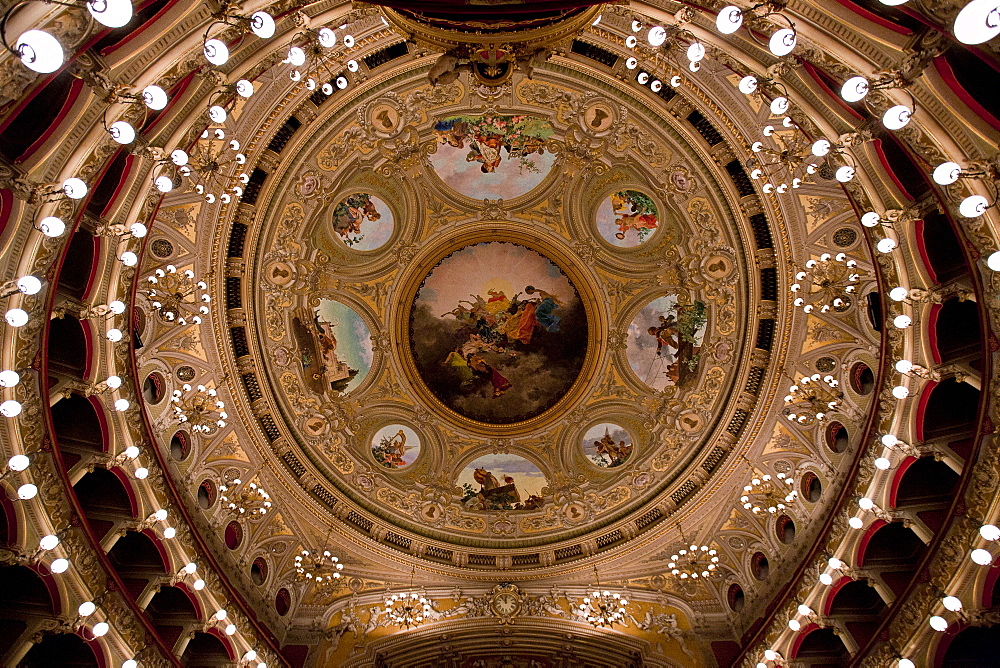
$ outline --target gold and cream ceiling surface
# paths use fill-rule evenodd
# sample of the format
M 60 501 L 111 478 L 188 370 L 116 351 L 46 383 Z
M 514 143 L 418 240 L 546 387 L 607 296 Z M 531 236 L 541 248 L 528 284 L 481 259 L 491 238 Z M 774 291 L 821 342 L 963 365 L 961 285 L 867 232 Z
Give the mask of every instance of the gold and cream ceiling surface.
M 247 563 L 262 553 L 287 570 L 301 547 L 327 546 L 342 554 L 352 584 L 334 593 L 303 590 L 302 606 L 340 611 L 348 597 L 403 582 L 412 563 L 424 585 L 478 587 L 501 581 L 587 584 L 597 562 L 605 579 L 632 582 L 655 605 L 683 620 L 696 600 L 702 615 L 727 616 L 726 592 L 734 582 L 752 590 L 759 556 L 785 551 L 775 532 L 779 516 L 745 514 L 739 499 L 751 478 L 782 473 L 808 489 L 780 521 L 797 521 L 804 534 L 832 497 L 807 493 L 814 477 L 833 486 L 838 465 L 814 431 L 788 426 L 779 411 L 792 376 L 828 373 L 859 359 L 875 364 L 863 308 L 849 299 L 831 317 L 792 321 L 790 300 L 778 297 L 776 278 L 829 247 L 868 262 L 846 198 L 824 180 L 780 199 L 757 197 L 728 173 L 766 124 L 782 122 L 761 98 L 747 97 L 736 87 L 743 76 L 721 63 L 705 63 L 707 86 L 649 47 L 627 48 L 635 13 L 618 7 L 584 32 L 591 43 L 613 54 L 645 57 L 652 77 L 679 84 L 638 85 L 632 62 L 602 67 L 572 52 L 571 38 L 554 42 L 550 59 L 492 86 L 470 73 L 430 85 L 442 58 L 419 40 L 386 66 L 353 72 L 348 62 L 401 44 L 401 36 L 373 9 L 343 18 L 356 44 L 328 67 L 293 81 L 291 63 L 265 62 L 252 74 L 260 89 L 217 126 L 242 143 L 259 190 L 241 201 L 207 203 L 173 192 L 164 199 L 154 227 L 191 257 L 170 260 L 216 276 L 216 297 L 227 309 L 200 328 L 204 356 L 191 383 L 225 384 L 231 426 L 200 437 L 190 458 L 177 465 L 194 490 L 235 478 L 256 479 L 274 501 L 271 515 L 245 523 Z M 706 585 L 680 579 L 668 557 L 690 543 L 706 544 L 717 557 Z M 151 321 L 156 335 L 141 357 L 175 368 L 192 332 Z M 341 63 L 351 84 L 326 96 L 318 87 Z M 855 427 L 865 402 L 850 395 L 841 421 Z M 798 129 L 781 126 L 782 141 L 793 141 Z
M 786 24 L 768 11 L 733 36 L 720 36 L 713 12 L 657 2 L 573 10 L 565 18 L 490 39 L 371 6 L 321 2 L 169 7 L 140 41 L 76 66 L 92 97 L 124 81 L 176 93 L 165 122 L 132 146 L 127 190 L 114 209 L 84 222 L 125 245 L 106 252 L 90 317 L 120 314 L 118 285 L 136 285 L 138 348 L 133 359 L 117 348 L 91 372 L 154 380 L 117 408 L 126 421 L 110 425 L 121 451 L 148 425 L 162 457 L 142 468 L 144 504 L 175 494 L 188 526 L 172 546 L 187 559 L 203 549 L 246 604 L 236 639 L 277 666 L 276 644 L 311 644 L 316 665 L 370 665 L 375 655 L 418 666 L 447 642 L 455 657 L 476 656 L 483 637 L 542 662 L 572 650 L 607 665 L 712 665 L 711 642 L 755 641 L 739 659 L 754 665 L 763 649 L 793 642 L 781 624 L 817 598 L 815 570 L 859 540 L 847 527 L 846 498 L 867 494 L 883 467 L 861 454 L 857 437 L 889 432 L 909 440 L 908 380 L 887 372 L 890 359 L 927 360 L 926 340 L 904 336 L 924 295 L 906 293 L 872 323 L 869 304 L 892 286 L 928 284 L 901 199 L 871 140 L 878 131 L 829 96 L 803 63 L 839 81 L 890 69 L 908 78 L 905 92 L 887 78 L 865 103 L 930 164 L 982 158 L 995 151 L 995 131 L 945 110 L 940 80 L 919 76 L 943 38 L 930 31 L 907 37 L 838 6 L 790 3 L 798 33 L 793 55 L 766 39 Z M 144 124 L 133 105 L 118 101 L 73 109 L 74 130 L 24 170 L 35 181 L 92 180 L 129 131 Z M 214 11 L 241 16 L 263 9 L 277 20 L 270 40 L 233 24 L 213 36 L 228 42 L 229 60 L 202 49 Z M 600 633 L 582 600 L 596 579 L 630 599 L 628 614 Z M 417 591 L 429 600 L 418 630 L 399 620 L 384 594 Z M 24 256 L 18 275 L 49 263 L 57 242 L 46 232 Z M 963 218 L 983 254 L 995 247 L 990 218 Z M 86 32 L 67 11 L 51 27 L 68 45 Z M 36 217 L 73 214 L 66 201 L 37 203 Z M 980 193 L 976 183 L 955 186 L 955 207 Z M 25 72 L 13 69 L 3 93 L 13 100 Z M 777 611 L 767 606 L 787 580 Z M 26 343 L 10 359 L 31 360 Z

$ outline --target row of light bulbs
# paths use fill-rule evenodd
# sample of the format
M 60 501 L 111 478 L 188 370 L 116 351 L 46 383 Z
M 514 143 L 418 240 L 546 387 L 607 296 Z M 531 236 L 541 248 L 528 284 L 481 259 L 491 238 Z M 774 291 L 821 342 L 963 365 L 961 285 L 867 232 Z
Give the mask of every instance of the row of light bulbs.
M 27 274 L 13 282 L 13 290 L 5 296 L 15 294 L 36 295 L 43 287 L 41 279 Z M 21 474 L 30 468 L 31 458 L 27 453 L 10 456 L 3 475 L 11 473 Z M 122 300 L 113 300 L 107 304 L 89 309 L 96 314 L 109 316 L 122 315 L 128 308 Z M 22 308 L 12 308 L 5 315 L 5 320 L 11 327 L 23 327 L 29 320 L 29 314 Z M 21 373 L 11 369 L 0 370 L 0 387 L 15 388 L 22 382 Z M 12 418 L 22 414 L 21 402 L 11 399 L 0 403 L 0 415 Z M 111 631 L 110 623 L 102 620 L 86 627 L 89 639 L 101 638 Z M 16 489 L 18 500 L 29 501 L 38 495 L 38 488 L 33 482 L 25 482 Z M 140 447 L 130 444 L 114 461 L 118 465 L 137 460 L 141 453 Z M 72 563 L 65 557 L 57 557 L 47 564 L 49 572 L 57 575 L 67 572 Z M 39 540 L 39 552 L 51 552 L 60 545 L 59 536 L 49 533 Z M 97 604 L 89 600 L 79 604 L 78 613 L 81 622 L 93 616 L 98 610 Z M 60 219 L 52 217 L 45 222 L 48 236 L 57 236 L 65 230 L 64 225 Z M 147 516 L 144 525 L 167 521 L 168 512 L 164 507 Z M 117 390 L 122 386 L 122 378 L 112 374 L 100 384 L 106 389 Z M 119 328 L 110 328 L 105 335 L 112 342 L 120 341 L 125 337 Z M 132 405 L 126 398 L 118 398 L 113 403 L 115 410 L 121 412 L 129 409 Z M 149 477 L 149 468 L 138 465 L 133 471 L 133 476 L 141 481 Z M 130 250 L 119 258 L 126 266 L 135 266 L 138 258 Z M 173 526 L 165 526 L 160 533 L 164 539 L 174 539 L 178 533 Z M 135 237 L 143 237 L 146 233 L 145 225 L 135 224 L 130 231 Z M 138 668 L 138 661 L 132 657 L 122 662 L 122 668 Z M 197 592 L 205 588 L 205 580 L 197 577 L 191 585 Z M 224 625 L 223 633 L 232 636 L 238 631 L 234 623 Z M 244 661 L 255 662 L 258 653 L 252 649 L 244 654 Z M 193 575 L 197 566 L 191 561 L 182 572 Z M 222 609 L 216 615 L 217 620 L 225 620 L 227 613 Z M 68 187 L 75 195 L 80 192 L 72 181 Z M 257 668 L 266 668 L 266 663 L 257 663 Z

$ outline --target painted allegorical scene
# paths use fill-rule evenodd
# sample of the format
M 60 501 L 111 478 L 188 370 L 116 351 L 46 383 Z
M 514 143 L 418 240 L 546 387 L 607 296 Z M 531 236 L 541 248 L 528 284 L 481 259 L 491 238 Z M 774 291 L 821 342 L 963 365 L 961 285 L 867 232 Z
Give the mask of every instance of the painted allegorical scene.
M 352 193 L 334 206 L 332 217 L 332 227 L 337 236 L 351 249 L 363 251 L 374 250 L 385 244 L 391 236 L 394 226 L 393 214 L 388 205 L 381 199 L 367 193 Z
M 613 423 L 603 423 L 592 426 L 583 437 L 584 450 L 590 460 L 596 465 L 603 468 L 613 468 L 622 465 L 630 458 L 633 448 L 632 439 L 626 430 Z
M 463 489 L 462 504 L 469 510 L 536 510 L 543 507 L 544 503 L 543 491 L 547 484 L 544 474 L 530 461 L 520 456 L 508 454 L 491 454 L 480 457 L 469 463 L 459 476 L 456 483 Z
M 416 295 L 411 314 L 410 339 L 416 368 L 428 388 L 449 408 L 470 419 L 493 424 L 510 424 L 529 419 L 549 409 L 564 395 L 579 375 L 587 349 L 588 331 L 586 315 L 578 293 L 559 267 L 536 251 L 508 242 L 487 242 L 463 248 L 446 257 L 430 272 Z
M 414 430 L 407 426 L 399 424 L 390 424 L 382 428 L 374 434 L 371 444 L 373 456 L 383 467 L 395 470 L 403 468 L 415 461 L 419 454 L 421 445 L 419 437 Z
M 434 130 L 438 140 L 438 149 L 429 157 L 433 168 L 444 183 L 461 194 L 477 199 L 512 199 L 528 192 L 540 184 L 552 167 L 556 157 L 544 145 L 555 131 L 548 121 L 528 115 L 494 115 L 478 116 L 462 115 L 443 118 L 435 123 Z
M 643 382 L 656 391 L 675 385 L 683 385 L 695 375 L 701 361 L 701 349 L 707 321 L 707 309 L 704 303 L 696 301 L 692 304 L 679 303 L 677 294 L 670 294 L 656 299 L 638 312 L 630 325 L 626 353 L 631 369 Z
M 293 309 L 292 328 L 298 357 L 306 384 L 316 393 L 323 394 L 329 390 L 344 395 L 360 385 L 369 372 L 373 358 L 373 348 L 369 328 L 359 314 L 349 307 L 339 302 L 325 299 L 314 309 L 303 307 Z
M 596 214 L 598 231 L 605 240 L 614 245 L 621 247 L 634 247 L 646 242 L 658 228 L 658 211 L 656 205 L 648 195 L 636 190 L 627 189 L 613 193 L 600 204 Z

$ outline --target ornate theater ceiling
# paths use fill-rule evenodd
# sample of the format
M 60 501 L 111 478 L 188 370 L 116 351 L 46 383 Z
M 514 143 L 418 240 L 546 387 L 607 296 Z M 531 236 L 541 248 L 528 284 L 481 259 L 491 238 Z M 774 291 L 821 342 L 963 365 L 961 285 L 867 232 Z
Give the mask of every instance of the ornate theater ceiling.
M 902 208 L 871 137 L 879 132 L 821 96 L 826 85 L 815 69 L 844 74 L 918 60 L 934 49 L 932 34 L 905 40 L 876 22 L 870 40 L 843 27 L 852 10 L 797 2 L 799 60 L 774 57 L 758 33 L 727 42 L 711 34 L 715 14 L 672 3 L 518 7 L 504 20 L 403 2 L 391 10 L 363 4 L 277 2 L 265 8 L 277 20 L 279 36 L 267 44 L 230 26 L 220 33 L 232 52 L 225 66 L 205 67 L 200 35 L 216 7 L 172 8 L 159 39 L 191 42 L 144 75 L 140 47 L 104 69 L 166 88 L 186 110 L 157 131 L 158 161 L 133 184 L 130 208 L 103 222 L 148 221 L 139 266 L 107 270 L 102 284 L 137 279 L 134 363 L 160 467 L 198 542 L 246 604 L 245 621 L 273 646 L 306 647 L 309 666 L 696 666 L 748 662 L 774 640 L 848 530 L 842 507 L 876 466 L 859 454 L 856 442 L 893 422 L 887 360 L 920 347 L 885 329 L 878 293 L 915 272 L 912 256 L 897 265 L 872 251 L 886 238 L 896 247 L 905 232 L 859 225 L 859 213 Z M 796 187 L 766 188 L 752 175 L 756 153 L 788 156 L 824 136 L 837 145 Z M 594 625 L 597 586 L 628 600 L 627 612 L 613 624 Z M 412 602 L 421 623 L 401 623 L 385 598 L 395 593 Z M 324 583 L 305 573 L 324 550 L 339 560 Z M 992 141 L 973 126 L 953 132 L 972 154 Z M 684 50 L 697 35 L 709 54 L 690 65 Z M 767 95 L 742 92 L 746 75 L 755 73 Z M 645 36 L 656 25 L 669 27 L 662 49 Z M 788 294 L 794 281 L 805 285 L 806 309 Z M 284 660 L 260 642 L 251 644 L 273 666 Z M 913 84 L 921 104 L 938 102 L 930 88 Z M 99 163 L 83 161 L 80 176 L 95 178 Z M 253 96 L 237 95 L 236 80 L 252 81 Z M 924 129 L 909 127 L 910 140 L 929 143 Z M 166 194 L 149 187 L 156 175 L 167 178 Z M 823 301 L 839 280 L 851 288 Z M 864 60 L 845 51 L 865 45 Z M 878 92 L 879 112 L 893 100 Z
M 328 663 L 384 632 L 360 602 L 406 583 L 411 566 L 446 620 L 478 616 L 467 609 L 497 582 L 517 582 L 540 617 L 574 618 L 568 587 L 586 586 L 595 574 L 628 587 L 642 613 L 631 621 L 646 644 L 681 664 L 699 664 L 705 650 L 685 632 L 698 620 L 724 635 L 727 590 L 737 582 L 752 592 L 754 561 L 776 550 L 775 517 L 747 517 L 733 505 L 752 476 L 788 474 L 804 487 L 791 517 L 806 535 L 826 504 L 809 484 L 835 476 L 836 467 L 815 451 L 824 444 L 770 410 L 793 376 L 875 359 L 862 341 L 876 341 L 859 304 L 848 302 L 834 319 L 811 317 L 793 327 L 784 305 L 775 301 L 775 275 L 809 259 L 808 243 L 852 251 L 864 267 L 870 262 L 848 222 L 853 213 L 838 189 L 819 181 L 784 203 L 744 197 L 727 172 L 748 128 L 770 121 L 768 106 L 737 91 L 738 75 L 712 64 L 722 85 L 706 90 L 689 81 L 653 96 L 634 82 L 565 55 L 492 86 L 469 74 L 430 86 L 427 67 L 442 63 L 432 51 L 329 96 L 305 95 L 277 64 L 259 76 L 270 83 L 229 115 L 227 135 L 248 138 L 246 151 L 268 175 L 252 199 L 219 208 L 169 194 L 153 228 L 175 249 L 164 261 L 225 277 L 225 316 L 212 319 L 211 331 L 149 323 L 143 368 L 219 369 L 228 381 L 236 430 L 212 432 L 177 469 L 209 491 L 234 476 L 255 480 L 272 495 L 275 513 L 243 524 L 248 561 L 261 554 L 285 569 L 301 547 L 337 546 L 349 585 L 335 592 L 296 590 L 298 610 L 311 609 L 338 630 L 323 649 Z M 706 544 L 720 567 L 705 584 L 672 577 L 669 556 L 688 543 Z M 586 34 L 609 50 L 631 33 L 629 11 L 609 12 Z M 357 41 L 376 47 L 399 39 L 373 10 L 349 26 Z M 196 372 L 190 383 L 219 384 L 219 372 Z

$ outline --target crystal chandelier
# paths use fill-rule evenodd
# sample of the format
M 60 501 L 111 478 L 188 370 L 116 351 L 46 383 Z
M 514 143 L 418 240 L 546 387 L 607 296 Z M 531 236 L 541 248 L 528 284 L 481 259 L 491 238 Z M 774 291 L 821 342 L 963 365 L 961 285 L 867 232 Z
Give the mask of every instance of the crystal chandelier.
M 388 624 L 407 629 L 420 625 L 431 610 L 431 601 L 422 594 L 412 590 L 412 582 L 415 571 L 415 567 L 411 570 L 409 591 L 398 593 L 387 594 L 384 600 L 384 607 L 382 614 Z
M 343 65 L 339 63 L 340 49 L 332 53 L 327 51 L 336 47 L 338 39 L 335 30 L 325 27 L 318 30 L 308 29 L 294 38 L 305 39 L 301 46 L 291 46 L 282 62 L 292 66 L 289 72 L 289 77 L 292 81 L 300 83 L 309 91 L 320 91 L 327 96 L 333 94 L 336 89 L 346 89 L 350 83 L 344 69 L 352 73 L 358 72 L 360 68 L 359 63 L 353 59 L 349 60 Z M 345 51 L 351 49 L 355 43 L 354 37 L 348 34 L 343 36 L 343 47 Z
M 716 549 L 707 545 L 688 544 L 678 523 L 678 530 L 681 535 L 682 544 L 688 545 L 671 555 L 667 565 L 671 574 L 676 576 L 683 580 L 692 579 L 708 578 L 715 574 L 720 560 Z
M 767 124 L 762 131 L 763 137 L 773 137 L 782 144 L 779 149 L 768 148 L 760 139 L 749 147 L 758 156 L 747 160 L 751 178 L 755 180 L 766 179 L 762 190 L 766 193 L 784 193 L 790 188 L 799 188 L 811 175 L 818 174 L 821 178 L 846 183 L 854 178 L 856 170 L 850 157 L 843 149 L 844 145 L 831 143 L 828 139 L 821 139 L 809 144 L 800 133 L 788 140 L 780 134 L 781 130 Z M 771 100 L 771 110 L 776 116 L 788 112 L 788 99 L 782 95 Z M 785 116 L 781 126 L 794 130 L 798 129 L 789 116 Z
M 794 277 L 796 281 L 789 288 L 794 295 L 793 306 L 802 307 L 804 312 L 811 313 L 817 306 L 822 313 L 832 310 L 845 311 L 852 303 L 851 296 L 856 290 L 860 275 L 857 269 L 857 262 L 843 253 L 839 253 L 835 256 L 825 252 L 818 260 L 811 259 L 806 262 L 804 270 L 797 272 Z
M 168 160 L 175 166 L 177 175 L 188 181 L 192 190 L 203 197 L 210 204 L 220 201 L 228 204 L 235 197 L 241 197 L 250 175 L 240 170 L 247 160 L 241 149 L 240 142 L 235 139 L 228 139 L 224 129 L 216 127 L 204 130 L 190 152 L 178 148 L 171 152 Z M 155 187 L 162 193 L 170 192 L 176 185 L 174 178 L 165 173 L 154 179 Z M 209 109 L 210 120 L 214 123 L 223 123 L 227 117 L 227 111 L 221 105 L 212 105 Z
M 253 482 L 244 483 L 240 478 L 234 478 L 219 486 L 221 506 L 233 515 L 242 515 L 255 518 L 265 515 L 271 506 L 270 496 L 262 487 Z
M 809 425 L 826 421 L 828 411 L 836 409 L 843 398 L 843 392 L 839 390 L 839 382 L 832 375 L 822 376 L 818 373 L 811 376 L 803 376 L 797 384 L 790 385 L 789 394 L 784 397 L 786 405 L 782 412 L 788 420 L 801 425 Z
M 226 426 L 227 415 L 224 402 L 218 399 L 217 392 L 214 388 L 207 388 L 203 385 L 199 385 L 193 390 L 191 384 L 184 384 L 181 389 L 174 390 L 171 397 L 175 418 L 180 423 L 190 426 L 191 430 L 196 433 L 207 434 Z
M 783 193 L 790 188 L 800 188 L 807 178 L 818 171 L 819 164 L 811 160 L 812 156 L 804 152 L 805 144 L 799 134 L 789 139 L 779 134 L 773 125 L 764 126 L 762 134 L 766 137 L 774 137 L 776 141 L 780 141 L 780 147 L 776 149 L 765 146 L 763 141 L 758 140 L 751 145 L 751 151 L 756 155 L 746 161 L 752 180 L 766 179 L 762 190 L 766 193 L 774 192 Z M 783 125 L 787 128 L 794 128 L 790 118 L 786 116 Z M 780 97 L 774 99 L 783 100 L 787 98 Z
M 596 584 L 590 594 L 582 599 L 582 603 L 577 606 L 577 614 L 585 619 L 595 627 L 611 627 L 616 623 L 623 624 L 627 611 L 628 601 L 622 594 L 601 588 L 598 571 L 595 564 L 594 571 Z
M 139 292 L 146 296 L 156 313 L 167 323 L 186 325 L 190 323 L 201 324 L 203 315 L 210 313 L 211 296 L 207 293 L 208 287 L 204 281 L 197 281 L 193 270 L 178 271 L 174 265 L 168 265 L 163 269 L 156 269 Z
M 749 510 L 755 514 L 766 513 L 774 514 L 792 504 L 798 496 L 798 492 L 791 488 L 794 484 L 794 477 L 783 473 L 778 473 L 773 477 L 769 474 L 754 476 L 744 488 L 744 493 L 740 498 L 743 508 Z
M 295 577 L 296 581 L 315 584 L 317 588 L 322 588 L 334 590 L 341 586 L 343 563 L 328 550 L 311 550 L 303 549 L 300 554 L 295 557 L 294 561 Z

